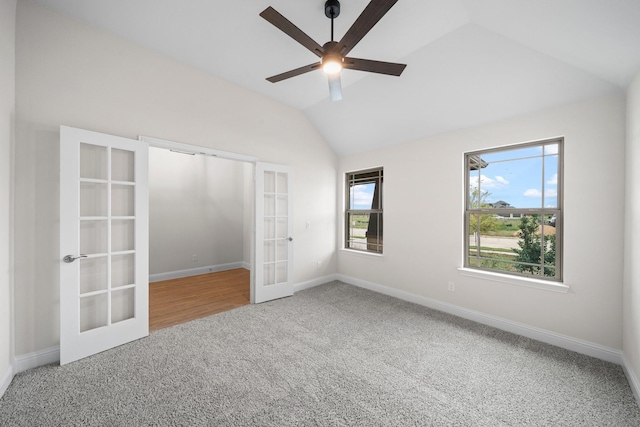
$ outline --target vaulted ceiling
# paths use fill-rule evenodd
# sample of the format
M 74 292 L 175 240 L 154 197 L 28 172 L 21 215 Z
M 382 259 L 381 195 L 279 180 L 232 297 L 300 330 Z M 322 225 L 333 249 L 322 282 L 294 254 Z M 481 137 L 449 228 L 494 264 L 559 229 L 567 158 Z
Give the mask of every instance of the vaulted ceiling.
M 330 40 L 330 21 L 324 16 L 324 0 L 251 0 L 231 1 L 207 0 L 35 0 L 41 4 L 82 20 L 144 46 L 301 110 L 338 155 L 347 155 L 372 149 L 622 91 L 640 69 L 640 0 L 400 0 L 353 50 L 349 56 L 409 64 L 400 78 L 348 70 L 342 71 L 343 101 L 330 102 L 326 76 L 319 70 L 273 84 L 264 78 L 315 62 L 315 56 L 258 15 L 268 6 L 272 6 L 320 44 Z M 335 38 L 339 39 L 368 4 L 369 0 L 341 0 L 341 13 L 335 22 Z

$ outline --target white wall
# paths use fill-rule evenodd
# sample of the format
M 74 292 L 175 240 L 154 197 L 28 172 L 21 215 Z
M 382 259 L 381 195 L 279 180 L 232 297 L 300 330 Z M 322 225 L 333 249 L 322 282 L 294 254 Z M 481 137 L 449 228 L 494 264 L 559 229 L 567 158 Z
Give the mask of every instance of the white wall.
M 640 256 L 640 170 L 639 166 L 640 154 L 640 72 L 629 87 L 627 94 L 627 125 L 625 199 L 626 203 L 625 214 L 625 239 L 623 313 L 624 345 L 624 353 L 627 360 L 627 367 L 632 373 L 636 380 L 640 379 L 640 265 L 638 261 Z M 640 384 L 635 384 L 637 388 Z
M 208 74 L 182 64 L 29 2 L 19 2 L 17 9 L 16 52 L 16 142 L 15 299 L 16 355 L 22 355 L 57 346 L 59 341 L 58 311 L 59 285 L 59 171 L 59 124 L 67 125 L 131 138 L 143 135 L 255 156 L 262 161 L 291 165 L 295 168 L 294 192 L 294 239 L 295 260 L 293 281 L 298 284 L 336 272 L 335 201 L 337 159 L 309 122 L 300 112 Z M 316 261 L 321 259 L 323 268 L 316 269 Z M 305 229 L 306 221 L 311 221 L 313 227 Z
M 343 250 L 339 251 L 339 273 L 502 318 L 616 349 L 622 349 L 622 299 L 625 109 L 624 97 L 620 95 L 549 110 L 480 127 L 460 131 L 340 159 L 339 173 L 378 166 L 384 166 L 385 182 L 384 207 L 385 225 L 384 257 L 362 255 Z M 547 138 L 565 136 L 565 188 L 564 283 L 572 288 L 565 294 L 461 276 L 457 269 L 462 266 L 463 212 L 463 152 Z M 455 282 L 457 292 L 447 292 L 448 281 Z M 337 233 L 342 234 L 342 224 Z
M 149 217 L 150 275 L 243 262 L 244 238 L 244 163 L 212 157 L 188 155 L 152 147 L 149 151 Z M 194 254 L 198 260 L 193 260 Z
M 11 212 L 12 208 L 11 193 L 11 181 L 12 151 L 14 132 L 15 98 L 15 30 L 16 0 L 0 1 L 0 94 L 0 159 L 0 397 L 7 382 L 10 378 L 13 354 L 12 335 L 12 305 L 11 262 Z

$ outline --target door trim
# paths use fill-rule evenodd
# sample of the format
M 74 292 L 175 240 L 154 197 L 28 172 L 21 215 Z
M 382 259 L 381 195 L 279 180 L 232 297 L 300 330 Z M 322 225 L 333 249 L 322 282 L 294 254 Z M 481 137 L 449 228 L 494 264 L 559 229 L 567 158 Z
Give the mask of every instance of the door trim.
M 163 148 L 188 154 L 198 154 L 208 156 L 217 157 L 225 159 L 251 163 L 256 163 L 259 159 L 256 157 L 199 146 L 171 141 L 147 136 L 139 135 L 138 140 L 148 143 L 150 147 L 159 148 Z

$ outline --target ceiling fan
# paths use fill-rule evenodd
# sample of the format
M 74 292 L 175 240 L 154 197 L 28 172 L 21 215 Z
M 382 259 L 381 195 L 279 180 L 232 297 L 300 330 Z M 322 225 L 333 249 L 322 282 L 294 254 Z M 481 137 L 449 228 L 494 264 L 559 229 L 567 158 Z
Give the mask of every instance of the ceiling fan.
M 407 64 L 394 63 L 354 58 L 346 56 L 371 29 L 390 9 L 399 0 L 372 0 L 344 35 L 340 41 L 334 41 L 333 28 L 333 21 L 340 15 L 340 4 L 338 0 L 327 0 L 325 4 L 325 15 L 331 19 L 331 40 L 321 46 L 291 22 L 270 6 L 259 15 L 281 30 L 320 58 L 319 62 L 308 65 L 273 76 L 265 79 L 274 83 L 315 70 L 322 68 L 328 77 L 331 101 L 342 100 L 342 94 L 340 74 L 343 68 L 396 76 L 400 76 Z

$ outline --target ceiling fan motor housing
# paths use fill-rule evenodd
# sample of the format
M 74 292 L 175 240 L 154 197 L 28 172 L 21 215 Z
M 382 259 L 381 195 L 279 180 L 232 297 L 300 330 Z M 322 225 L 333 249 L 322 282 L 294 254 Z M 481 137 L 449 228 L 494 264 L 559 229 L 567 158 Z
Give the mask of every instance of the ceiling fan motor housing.
M 338 43 L 334 41 L 325 43 L 323 47 L 325 51 L 321 59 L 321 64 L 324 70 L 328 74 L 334 74 L 339 73 L 343 66 L 344 58 L 338 53 L 336 48 Z M 331 63 L 335 65 L 327 65 Z M 330 68 L 325 68 L 328 66 Z
M 340 4 L 338 0 L 327 0 L 325 4 L 325 15 L 329 18 L 336 18 L 339 16 L 340 12 Z
M 338 42 L 334 41 L 329 41 L 322 46 L 325 52 L 331 52 L 340 53 L 338 52 L 337 52 Z

